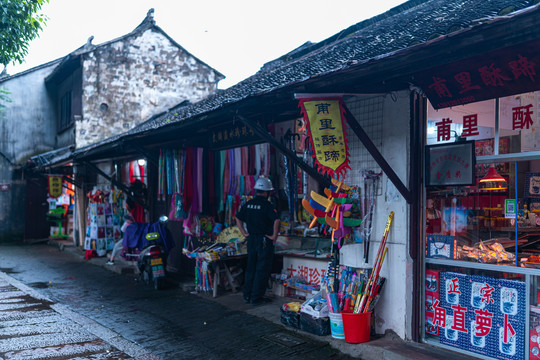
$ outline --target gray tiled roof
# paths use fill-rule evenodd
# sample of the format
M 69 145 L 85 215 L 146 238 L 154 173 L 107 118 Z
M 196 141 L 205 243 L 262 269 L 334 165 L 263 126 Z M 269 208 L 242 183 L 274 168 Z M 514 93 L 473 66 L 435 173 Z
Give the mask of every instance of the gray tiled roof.
M 122 136 L 128 136 L 159 128 L 165 125 L 177 123 L 217 110 L 225 104 L 235 103 L 250 97 L 261 95 L 286 86 L 305 81 L 315 76 L 319 76 L 344 69 L 352 65 L 387 56 L 396 52 L 463 28 L 467 28 L 489 20 L 494 17 L 532 6 L 536 0 L 411 0 L 385 13 L 352 26 L 322 42 L 315 44 L 306 43 L 294 51 L 268 64 L 256 74 L 225 90 L 197 103 L 156 116 L 132 129 Z M 91 145 L 91 149 L 115 140 L 108 139 L 99 144 Z

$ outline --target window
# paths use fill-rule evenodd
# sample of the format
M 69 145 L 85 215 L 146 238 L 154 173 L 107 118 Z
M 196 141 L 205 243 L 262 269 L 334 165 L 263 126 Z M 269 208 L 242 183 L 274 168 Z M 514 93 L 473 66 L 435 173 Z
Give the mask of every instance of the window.
M 60 112 L 59 131 L 65 130 L 67 128 L 72 125 L 73 121 L 72 110 L 72 91 L 68 91 L 60 98 Z

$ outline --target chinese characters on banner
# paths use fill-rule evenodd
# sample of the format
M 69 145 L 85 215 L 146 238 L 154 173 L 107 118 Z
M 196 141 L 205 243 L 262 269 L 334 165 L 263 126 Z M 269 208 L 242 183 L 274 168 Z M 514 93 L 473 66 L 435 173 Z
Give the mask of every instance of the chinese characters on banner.
M 48 188 L 49 196 L 52 198 L 57 198 L 62 195 L 62 176 L 60 175 L 48 175 Z
M 533 116 L 534 113 L 531 109 L 533 104 L 512 108 L 512 130 L 528 130 L 534 125 Z M 463 116 L 463 122 L 462 120 L 463 127 L 461 137 L 465 138 L 479 135 L 478 124 L 478 114 L 470 114 Z M 435 123 L 437 135 L 437 140 L 438 142 L 451 140 L 451 129 L 452 119 L 448 118 L 444 118 L 440 121 Z
M 326 274 L 327 269 L 328 265 L 328 261 L 315 261 L 295 258 L 287 256 L 284 256 L 283 261 L 283 271 L 290 277 L 304 277 L 308 283 L 316 285 L 320 285 L 321 280 Z
M 436 299 L 432 305 L 433 314 L 433 324 L 439 327 L 440 341 L 444 344 L 499 359 L 524 359 L 525 323 L 526 310 L 525 305 L 525 282 L 493 278 L 476 275 L 468 275 L 450 272 L 443 272 L 441 277 L 440 300 Z
M 308 128 L 308 135 L 313 151 L 313 155 L 315 163 L 323 174 L 331 176 L 336 173 L 338 177 L 345 175 L 346 169 L 350 169 L 349 162 L 349 157 L 346 133 L 342 116 L 343 112 L 343 101 L 339 98 L 313 98 L 309 99 L 300 99 L 299 104 Z
M 426 93 L 431 103 L 435 109 L 439 109 L 454 106 L 517 94 L 535 91 L 540 88 L 540 78 L 536 72 L 537 68 L 540 64 L 540 54 L 537 50 L 540 44 L 537 40 L 525 44 L 491 52 L 487 54 L 470 58 L 423 72 L 415 74 L 415 78 L 420 86 Z M 519 126 L 527 126 L 526 106 L 518 111 L 524 118 L 519 120 Z
M 237 145 L 239 146 L 248 143 L 256 141 L 259 139 L 255 134 L 253 130 L 245 125 L 234 125 L 229 127 L 213 130 L 211 135 L 208 140 L 210 141 L 210 146 L 214 148 L 231 147 Z M 260 122 L 258 120 L 256 125 L 261 126 Z
M 474 141 L 463 142 L 440 145 L 426 146 L 426 177 L 428 186 L 439 185 L 474 185 L 474 170 L 475 166 L 474 147 Z

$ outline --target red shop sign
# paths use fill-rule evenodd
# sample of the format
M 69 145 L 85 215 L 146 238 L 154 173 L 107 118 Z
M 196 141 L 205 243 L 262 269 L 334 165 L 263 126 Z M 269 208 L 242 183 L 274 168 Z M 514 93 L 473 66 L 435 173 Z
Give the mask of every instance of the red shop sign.
M 540 41 L 537 40 L 523 44 L 502 49 L 420 72 L 414 75 L 417 83 L 427 95 L 434 108 L 438 109 L 517 94 L 535 91 L 540 89 L 540 74 L 536 72 L 540 69 Z

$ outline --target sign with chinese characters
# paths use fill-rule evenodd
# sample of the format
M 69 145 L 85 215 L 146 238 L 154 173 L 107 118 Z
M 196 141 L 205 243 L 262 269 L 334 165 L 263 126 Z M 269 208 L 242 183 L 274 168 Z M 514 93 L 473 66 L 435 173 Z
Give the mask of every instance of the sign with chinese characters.
M 304 277 L 308 283 L 316 285 L 320 285 L 322 277 L 326 276 L 326 272 L 328 267 L 328 261 L 322 261 L 302 259 L 294 257 L 288 256 L 283 256 L 283 272 L 290 277 Z
M 299 104 L 308 128 L 308 136 L 312 146 L 315 163 L 323 174 L 331 176 L 336 173 L 338 177 L 344 175 L 346 169 L 350 169 L 347 139 L 342 115 L 344 112 L 342 98 L 311 98 L 309 99 L 300 99 Z
M 540 75 L 536 71 L 540 63 L 540 54 L 537 50 L 540 46 L 540 42 L 536 40 L 524 44 L 494 51 L 487 54 L 476 56 L 415 74 L 415 79 L 427 95 L 434 108 L 438 109 L 522 93 L 540 90 Z
M 48 188 L 49 196 L 52 198 L 56 198 L 62 195 L 62 176 L 60 175 L 48 175 Z
M 433 324 L 440 328 L 440 343 L 499 359 L 512 360 L 524 359 L 526 302 L 525 282 L 521 281 L 494 278 L 476 275 L 468 275 L 451 272 L 443 272 L 441 274 L 440 301 L 436 299 L 432 306 L 433 312 Z
M 467 141 L 448 144 L 426 146 L 426 186 L 444 186 L 467 185 L 475 185 L 475 158 L 474 141 Z
M 209 146 L 214 149 L 229 148 L 246 145 L 261 141 L 261 139 L 256 135 L 252 129 L 245 125 L 239 123 L 231 126 L 216 129 L 212 130 L 211 135 L 207 140 L 209 141 Z M 256 125 L 261 126 L 260 122 L 258 120 Z

